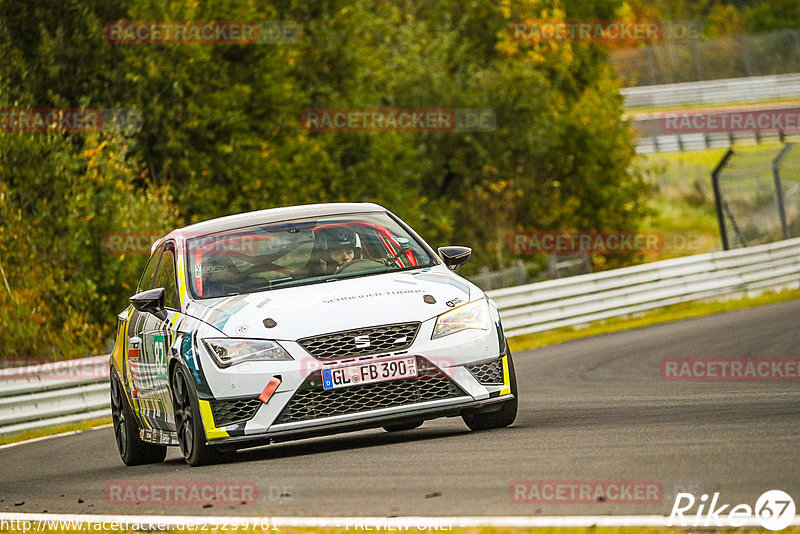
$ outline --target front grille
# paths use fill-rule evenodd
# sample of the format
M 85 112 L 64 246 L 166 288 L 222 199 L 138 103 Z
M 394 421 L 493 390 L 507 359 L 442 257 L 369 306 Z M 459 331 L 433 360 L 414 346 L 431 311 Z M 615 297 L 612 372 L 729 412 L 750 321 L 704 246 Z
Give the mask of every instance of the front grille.
M 440 370 L 427 360 L 417 356 L 418 376 L 414 378 L 371 383 L 337 389 L 323 390 L 320 370 L 312 373 L 300 387 L 276 420 L 276 423 L 288 423 L 362 412 L 384 408 L 408 405 L 422 402 L 459 397 L 467 395 Z
M 353 356 L 369 355 L 404 350 L 411 346 L 420 327 L 420 322 L 409 322 L 356 329 L 326 334 L 302 339 L 297 342 L 313 356 L 322 360 L 330 360 Z
M 246 421 L 252 418 L 258 409 L 263 403 L 257 398 L 244 398 L 242 399 L 227 399 L 211 401 L 211 408 L 215 426 L 220 427 L 228 425 L 233 423 Z
M 481 385 L 499 385 L 504 384 L 504 377 L 502 359 L 499 358 L 494 360 L 484 362 L 473 365 L 467 366 L 468 369 Z

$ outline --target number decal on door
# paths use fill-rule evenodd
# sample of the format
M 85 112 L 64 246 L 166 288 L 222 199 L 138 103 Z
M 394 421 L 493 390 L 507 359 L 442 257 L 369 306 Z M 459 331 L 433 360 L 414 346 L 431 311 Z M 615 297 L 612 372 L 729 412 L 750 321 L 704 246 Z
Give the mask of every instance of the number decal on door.
M 166 381 L 166 350 L 165 335 L 154 335 L 154 351 L 156 374 L 157 379 Z

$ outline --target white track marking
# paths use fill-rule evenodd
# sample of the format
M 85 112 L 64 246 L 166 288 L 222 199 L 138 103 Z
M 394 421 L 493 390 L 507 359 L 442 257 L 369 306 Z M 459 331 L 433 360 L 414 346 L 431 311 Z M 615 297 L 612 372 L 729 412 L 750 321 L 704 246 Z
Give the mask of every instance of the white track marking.
M 78 434 L 88 431 L 108 428 L 113 426 L 111 423 L 85 429 L 72 431 L 56 434 L 38 437 L 27 440 L 0 445 L 0 449 L 4 449 L 26 444 L 67 436 Z
M 235 524 L 243 525 L 244 520 L 253 528 L 273 529 L 283 527 L 310 527 L 327 528 L 336 527 L 357 530 L 384 528 L 397 529 L 432 530 L 471 527 L 588 527 L 595 526 L 622 527 L 668 526 L 669 517 L 656 515 L 604 516 L 489 516 L 485 517 L 465 516 L 442 517 L 424 516 L 390 517 L 258 517 L 129 515 L 23 513 L 0 513 L 0 521 L 42 523 L 35 531 L 47 531 L 56 522 L 87 523 L 93 525 L 115 523 L 125 529 L 125 525 L 157 525 L 161 528 L 216 527 Z M 746 526 L 761 526 L 752 517 Z M 796 516 L 791 525 L 800 525 L 800 516 Z

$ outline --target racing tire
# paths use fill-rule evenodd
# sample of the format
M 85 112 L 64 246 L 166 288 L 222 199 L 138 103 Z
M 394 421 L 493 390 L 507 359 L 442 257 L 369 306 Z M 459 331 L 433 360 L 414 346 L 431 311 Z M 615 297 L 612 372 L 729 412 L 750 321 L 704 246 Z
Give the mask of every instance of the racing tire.
M 516 379 L 511 353 L 509 351 L 507 355 L 508 361 L 510 390 L 514 397 L 513 399 L 503 402 L 500 408 L 491 412 L 466 414 L 461 417 L 467 426 L 473 431 L 486 430 L 506 427 L 512 424 L 516 417 L 518 409 L 518 395 Z
M 131 466 L 163 462 L 167 453 L 167 447 L 149 443 L 141 440 L 139 436 L 139 428 L 115 369 L 111 375 L 110 385 L 112 416 L 113 427 L 117 448 L 124 465 Z
M 191 382 L 187 378 L 187 374 L 181 367 L 177 367 L 172 375 L 171 386 L 170 390 L 173 404 L 177 434 L 180 449 L 187 464 L 193 467 L 217 463 L 227 459 L 232 453 L 223 453 L 214 446 L 206 444 L 206 439 L 205 431 L 200 414 L 198 399 Z
M 388 432 L 395 432 L 411 430 L 420 427 L 424 421 L 413 421 L 409 422 L 401 423 L 387 425 L 383 426 L 383 429 Z

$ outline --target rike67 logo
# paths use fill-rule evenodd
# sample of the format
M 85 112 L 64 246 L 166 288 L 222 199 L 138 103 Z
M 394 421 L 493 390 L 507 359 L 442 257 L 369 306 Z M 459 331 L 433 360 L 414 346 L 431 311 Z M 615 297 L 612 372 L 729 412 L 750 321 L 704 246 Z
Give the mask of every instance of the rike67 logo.
M 757 500 L 754 507 L 747 504 L 733 505 L 719 503 L 719 492 L 714 493 L 709 503 L 707 494 L 703 494 L 698 501 L 692 493 L 678 493 L 667 526 L 724 527 L 761 526 L 766 529 L 777 531 L 786 528 L 794 522 L 796 509 L 793 499 L 785 492 L 778 490 L 769 490 L 761 495 Z M 696 513 L 692 514 L 691 509 L 698 504 Z M 687 512 L 688 518 L 683 515 Z

